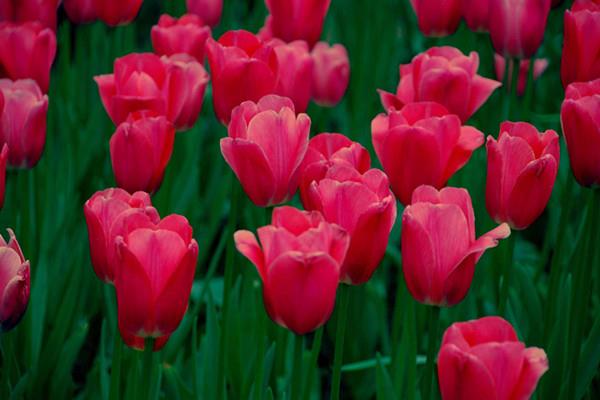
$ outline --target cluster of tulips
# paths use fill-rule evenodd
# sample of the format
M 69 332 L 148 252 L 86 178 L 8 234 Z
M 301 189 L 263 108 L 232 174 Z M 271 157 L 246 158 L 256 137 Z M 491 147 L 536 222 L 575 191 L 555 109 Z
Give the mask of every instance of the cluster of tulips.
M 339 285 L 362 285 L 370 279 L 383 259 L 397 215 L 397 200 L 403 205 L 401 241 L 402 269 L 409 292 L 418 301 L 436 308 L 458 305 L 468 293 L 479 258 L 515 230 L 527 229 L 543 212 L 551 196 L 560 163 L 559 136 L 553 129 L 542 132 L 528 122 L 503 121 L 497 137 L 487 136 L 467 122 L 502 83 L 479 75 L 479 54 L 465 54 L 455 47 L 431 47 L 401 67 L 396 93 L 378 91 L 384 111 L 371 122 L 372 144 L 382 169 L 372 168 L 369 150 L 340 133 L 318 133 L 311 138 L 311 119 L 305 112 L 310 101 L 332 107 L 341 102 L 349 82 L 350 65 L 345 46 L 318 41 L 331 0 L 265 1 L 269 14 L 260 32 L 228 31 L 215 41 L 210 29 L 219 22 L 223 1 L 187 1 L 188 13 L 178 18 L 163 14 L 150 32 L 154 53 L 134 53 L 115 59 L 113 73 L 95 77 L 103 107 L 117 128 L 110 140 L 110 157 L 117 187 L 96 192 L 84 205 L 93 268 L 100 280 L 115 286 L 118 309 L 118 327 L 125 344 L 143 350 L 151 338 L 155 351 L 163 347 L 180 323 L 188 306 L 199 251 L 187 218 L 174 214 L 161 218 L 150 198 L 160 188 L 176 137 L 196 124 L 210 79 L 215 116 L 227 129 L 227 136 L 220 141 L 221 152 L 251 202 L 271 212 L 271 223 L 253 232 L 239 229 L 233 239 L 238 250 L 255 266 L 262 281 L 265 310 L 273 321 L 301 336 L 326 324 L 334 308 Z M 56 0 L 8 0 L 0 5 L 0 58 L 0 200 L 4 197 L 5 166 L 32 168 L 40 159 L 45 142 L 50 70 L 56 50 Z M 499 316 L 452 324 L 443 336 L 437 362 L 440 390 L 444 399 L 529 399 L 549 363 L 543 350 L 522 344 L 511 325 Z M 520 1 L 411 0 L 421 32 L 429 36 L 449 35 L 456 30 L 462 17 L 473 31 L 489 32 L 496 54 L 497 77 L 506 83 L 517 82 L 516 92 L 522 94 L 547 65 L 547 60 L 532 60 L 542 41 L 551 0 Z M 565 15 L 565 31 L 561 75 L 566 94 L 560 114 L 574 177 L 585 187 L 600 186 L 600 0 L 577 0 Z M 3 331 L 15 326 L 25 311 L 29 297 L 29 266 L 11 230 L 8 244 L 0 237 L 0 321 Z M 484 143 L 487 151 L 486 209 L 499 226 L 477 237 L 472 201 L 468 190 L 446 185 Z M 98 20 L 112 26 L 133 21 L 143 0 L 63 0 L 65 12 L 76 23 Z M 304 210 L 285 205 L 298 193 Z M 203 64 L 207 58 L 211 76 Z

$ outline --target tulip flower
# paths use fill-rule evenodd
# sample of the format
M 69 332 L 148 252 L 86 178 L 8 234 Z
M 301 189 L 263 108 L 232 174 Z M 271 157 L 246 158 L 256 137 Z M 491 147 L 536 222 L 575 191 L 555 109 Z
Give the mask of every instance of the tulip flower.
M 201 18 L 203 22 L 212 27 L 216 26 L 219 22 L 221 17 L 223 6 L 223 0 L 186 0 L 186 4 L 188 13 L 197 15 Z
M 48 106 L 48 97 L 42 93 L 35 81 L 28 79 L 13 81 L 6 79 L 0 79 L 0 91 L 3 95 L 4 105 L 0 117 L 0 143 L 8 144 L 10 151 L 8 157 L 8 164 L 13 167 L 22 168 L 31 168 L 35 166 L 41 157 L 45 145 L 46 129 L 46 118 Z
M 278 76 L 278 68 L 277 57 L 272 47 L 264 44 L 258 37 L 249 32 L 241 30 L 239 31 L 227 31 L 217 42 L 209 38 L 206 45 L 206 49 L 211 71 L 213 83 L 213 103 L 216 115 L 223 124 L 228 124 L 233 109 L 244 101 L 257 101 L 267 94 L 272 94 L 276 87 Z
M 437 102 L 447 108 L 450 113 L 458 115 L 463 123 L 484 104 L 494 90 L 501 86 L 500 82 L 482 77 L 476 74 L 479 64 L 479 57 L 477 53 L 472 51 L 468 57 L 459 50 L 453 47 L 447 46 L 443 47 L 433 47 L 413 58 L 411 64 L 400 65 L 400 82 L 395 95 L 381 90 L 379 91 L 382 104 L 386 110 L 393 109 L 400 110 L 403 105 L 414 102 L 431 101 Z
M 520 342 L 514 329 L 505 319 L 493 316 L 465 322 L 454 323 L 445 331 L 438 357 L 438 372 L 441 395 L 443 400 L 515 399 L 530 399 L 540 378 L 548 369 L 548 360 L 543 349 L 532 347 L 526 348 L 524 343 Z
M 0 23 L 0 77 L 6 77 L 13 80 L 29 78 L 35 80 L 43 92 L 47 94 L 49 86 L 50 70 L 56 52 L 56 37 L 53 31 L 44 27 L 36 22 L 29 22 L 17 25 L 12 23 Z
M 281 39 L 286 42 L 291 42 L 295 40 L 305 40 L 312 47 L 320 38 L 325 18 L 332 0 L 264 0 L 270 14 L 265 25 L 272 36 Z
M 564 15 L 564 33 L 563 50 L 561 62 L 561 75 L 563 86 L 566 88 L 571 82 L 584 82 L 594 80 L 600 78 L 600 3 L 588 0 L 576 0 L 571 9 L 566 11 Z
M 496 52 L 506 57 L 529 59 L 535 54 L 542 42 L 551 5 L 551 0 L 499 0 L 490 2 L 489 16 L 494 16 L 489 18 L 489 30 L 493 46 Z
M 160 17 L 158 24 L 153 26 L 151 32 L 152 45 L 156 54 L 169 56 L 179 53 L 185 53 L 195 58 L 199 63 L 204 64 L 204 54 L 206 40 L 211 36 L 211 31 L 209 27 L 205 26 L 201 18 L 193 14 L 188 14 L 184 15 L 178 19 L 165 14 Z
M 449 187 L 438 191 L 430 186 L 419 186 L 412 195 L 412 204 L 406 207 L 403 215 L 401 244 L 403 260 L 403 271 L 406 283 L 410 293 L 418 301 L 425 304 L 439 306 L 452 306 L 458 304 L 466 295 L 470 287 L 476 264 L 486 250 L 497 246 L 498 240 L 510 236 L 510 227 L 504 223 L 476 239 L 475 234 L 475 218 L 470 196 L 467 190 Z
M 368 281 L 380 263 L 385 253 L 390 233 L 396 219 L 397 212 L 395 198 L 390 190 L 387 176 L 381 171 L 377 169 L 371 169 L 361 174 L 348 163 L 339 163 L 333 165 L 326 173 L 325 177 L 318 181 L 313 181 L 309 187 L 307 195 L 310 204 L 316 210 L 321 212 L 327 221 L 337 224 L 347 231 L 350 236 L 350 246 L 341 270 L 340 278 L 343 282 L 356 285 L 362 284 Z
M 91 261 L 95 272 L 99 279 L 107 283 L 113 283 L 115 278 L 117 265 L 116 260 L 115 238 L 121 234 L 126 221 L 132 215 L 136 215 L 143 219 L 147 219 L 156 224 L 160 219 L 157 212 L 151 204 L 150 196 L 144 192 L 137 192 L 132 195 L 120 188 L 109 188 L 95 193 L 84 205 L 84 213 L 87 224 Z
M 413 9 L 417 17 L 419 29 L 426 36 L 440 37 L 447 36 L 455 32 L 460 22 L 461 16 L 461 0 L 410 0 Z
M 531 60 L 520 59 L 519 62 L 519 66 L 517 88 L 517 95 L 522 97 L 525 93 Z M 497 80 L 503 80 L 506 68 L 506 59 L 496 53 L 494 57 L 495 61 L 495 69 Z M 547 59 L 536 59 L 534 62 L 533 79 L 536 80 L 542 75 L 547 68 L 549 63 Z M 508 77 L 507 80 L 509 84 L 512 82 L 513 64 L 509 63 Z M 510 90 L 509 86 L 508 90 Z
M 258 103 L 245 102 L 234 109 L 228 131 L 229 137 L 221 139 L 220 145 L 223 156 L 238 178 L 244 190 L 253 203 L 260 207 L 272 206 L 286 202 L 293 197 L 298 187 L 301 171 L 300 167 L 308 146 L 311 119 L 305 114 L 296 115 L 293 103 L 290 99 L 272 95 L 263 97 Z
M 109 26 L 115 26 L 127 24 L 133 21 L 137 15 L 143 0 L 94 0 L 94 5 L 98 18 Z
M 557 174 L 560 158 L 559 154 L 560 148 L 558 135 L 554 130 L 548 130 L 543 133 L 539 132 L 533 125 L 522 122 L 503 122 L 500 127 L 500 132 L 498 141 L 489 135 L 487 140 L 488 164 L 486 194 L 486 205 L 489 213 L 496 222 L 506 222 L 514 229 L 524 229 L 533 223 L 541 214 L 549 201 Z
M 315 102 L 320 105 L 332 107 L 339 103 L 343 97 L 348 86 L 350 75 L 350 65 L 346 48 L 340 44 L 336 44 L 330 47 L 326 42 L 318 42 L 314 47 L 311 54 L 314 61 L 314 66 L 312 78 L 312 82 L 313 90 L 312 95 Z
M 0 209 L 4 206 L 5 194 L 6 172 L 6 166 L 8 159 L 8 153 L 9 149 L 6 143 L 2 146 L 2 150 L 0 152 Z
M 565 137 L 572 170 L 575 177 L 580 184 L 588 187 L 600 185 L 600 79 L 585 83 L 572 83 L 567 88 L 565 98 L 561 110 L 562 129 Z
M 307 43 L 303 41 L 295 41 L 288 44 L 278 39 L 273 39 L 267 43 L 273 47 L 278 61 L 278 81 L 274 93 L 281 96 L 290 98 L 293 102 L 297 112 L 305 112 L 311 97 L 312 92 L 313 60 L 309 52 Z
M 237 231 L 233 237 L 238 251 L 254 264 L 263 283 L 263 298 L 266 311 L 274 322 L 300 335 L 313 331 L 325 323 L 329 318 L 333 309 L 340 276 L 340 271 L 349 243 L 348 234 L 339 226 L 326 222 L 321 213 L 301 211 L 291 207 L 280 207 L 273 210 L 271 225 L 258 228 L 258 242 L 253 233 L 243 230 Z
M 68 17 L 72 22 L 80 24 L 92 22 L 96 20 L 97 16 L 96 9 L 94 4 L 95 0 L 63 0 L 64 9 Z
M 139 112 L 131 114 L 127 121 L 120 124 L 110 140 L 110 150 L 112 167 L 118 186 L 130 192 L 139 191 L 154 193 L 161 185 L 165 170 L 172 153 L 175 135 L 175 130 L 171 123 L 163 116 L 156 116 L 149 112 Z
M 441 105 L 431 102 L 406 104 L 400 111 L 390 110 L 390 114 L 380 114 L 371 122 L 372 140 L 375 151 L 384 169 L 390 178 L 392 187 L 402 204 L 409 205 L 414 189 L 422 185 L 430 185 L 439 189 L 445 186 L 450 178 L 467 163 L 473 152 L 483 144 L 485 135 L 471 126 L 461 126 L 461 121 L 456 115 L 452 115 Z
M 0 331 L 5 332 L 9 331 L 19 323 L 27 308 L 30 295 L 30 262 L 26 261 L 18 242 L 12 230 L 8 228 L 9 238 L 9 243 L 5 242 L 4 238 L 0 235 Z
M 360 143 L 352 141 L 344 135 L 337 133 L 322 133 L 315 136 L 310 140 L 306 154 L 301 167 L 300 193 L 303 205 L 308 209 L 314 209 L 317 205 L 310 205 L 310 200 L 308 195 L 309 187 L 313 181 L 319 182 L 320 180 L 324 179 L 329 168 L 336 164 L 347 163 L 361 174 L 363 174 L 371 168 L 371 161 L 369 152 Z
M 476 32 L 487 32 L 489 29 L 489 16 L 490 2 L 495 0 L 462 0 L 462 14 L 469 29 Z
M 138 349 L 145 349 L 144 338 L 154 338 L 154 351 L 162 348 L 179 325 L 187 309 L 198 256 L 198 244 L 192 237 L 192 228 L 187 219 L 179 215 L 170 215 L 158 223 L 143 227 L 136 227 L 126 230 L 115 239 L 118 262 L 115 284 L 118 308 L 118 323 L 122 338 L 128 346 Z
M 19 23 L 36 21 L 46 28 L 56 31 L 57 14 L 57 10 L 61 0 L 2 0 L 3 5 L 0 5 L 0 21 L 10 21 Z

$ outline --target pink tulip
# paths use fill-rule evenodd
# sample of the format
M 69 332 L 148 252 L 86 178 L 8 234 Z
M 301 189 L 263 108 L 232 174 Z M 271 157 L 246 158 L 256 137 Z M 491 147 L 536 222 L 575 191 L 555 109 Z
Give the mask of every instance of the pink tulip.
M 142 4 L 143 0 L 94 0 L 94 5 L 98 18 L 108 25 L 111 26 L 115 26 L 127 24 L 133 21 L 137 15 Z
M 0 236 L 0 333 L 6 332 L 12 329 L 19 323 L 27 308 L 30 295 L 30 262 L 26 261 L 18 242 L 12 230 L 8 229 L 10 239 L 7 244 L 2 236 Z
M 72 22 L 80 24 L 93 22 L 98 18 L 97 16 L 96 9 L 94 3 L 95 0 L 63 0 L 64 9 L 68 17 Z
M 487 32 L 489 29 L 489 16 L 490 2 L 496 0 L 462 0 L 462 14 L 468 27 L 475 32 Z
M 199 63 L 203 64 L 204 62 L 206 40 L 211 36 L 211 31 L 209 27 L 205 25 L 201 18 L 193 14 L 188 14 L 184 15 L 178 19 L 165 14 L 160 17 L 158 24 L 153 26 L 151 32 L 151 37 L 154 50 L 156 54 L 170 56 L 179 53 L 185 53 L 195 58 Z
M 1 0 L 5 4 L 0 5 L 0 21 L 10 21 L 18 23 L 38 21 L 43 27 L 56 31 L 57 17 L 57 10 L 61 0 Z
M 267 30 L 271 32 L 273 37 L 279 38 L 286 42 L 290 42 L 296 40 L 305 40 L 311 46 L 315 44 L 320 38 L 325 17 L 330 6 L 331 0 L 264 0 L 270 15 L 265 25 L 268 26 Z
M 343 97 L 347 89 L 350 76 L 350 65 L 346 48 L 340 44 L 336 44 L 330 47 L 326 42 L 318 42 L 314 47 L 311 54 L 314 61 L 314 67 L 312 79 L 313 90 L 312 94 L 315 102 L 320 105 L 332 107 L 339 103 Z
M 197 15 L 208 25 L 213 27 L 218 25 L 221 17 L 223 6 L 223 0 L 186 0 L 187 9 L 188 13 Z
M 522 96 L 525 94 L 530 65 L 530 60 L 521 59 L 519 61 L 519 67 L 517 87 L 517 95 Z M 498 80 L 503 81 L 506 67 L 506 59 L 498 54 L 494 54 L 496 76 Z M 534 62 L 533 79 L 537 80 L 547 68 L 549 63 L 547 59 L 536 59 Z M 507 78 L 508 83 L 512 82 L 513 64 L 509 63 L 508 80 Z
M 417 17 L 419 29 L 426 36 L 440 37 L 447 36 L 455 32 L 460 22 L 461 14 L 461 0 L 411 0 L 412 7 Z
M 6 171 L 6 167 L 8 159 L 8 146 L 6 143 L 2 146 L 2 150 L 0 152 L 0 209 L 3 207 L 5 198 Z

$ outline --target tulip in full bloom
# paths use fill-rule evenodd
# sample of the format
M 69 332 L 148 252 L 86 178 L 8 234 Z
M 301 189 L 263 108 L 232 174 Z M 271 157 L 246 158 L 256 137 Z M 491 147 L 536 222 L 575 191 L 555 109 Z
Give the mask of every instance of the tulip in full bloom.
M 169 215 L 156 224 L 126 229 L 122 234 L 115 239 L 118 262 L 115 284 L 118 308 L 118 322 L 121 335 L 126 344 L 137 349 L 145 349 L 144 338 L 155 338 L 154 351 L 158 350 L 164 346 L 181 321 L 187 309 L 195 272 L 198 254 L 198 244 L 193 238 L 192 228 L 187 219 L 179 215 Z
M 411 0 L 412 7 L 417 17 L 419 29 L 426 36 L 431 36 L 438 37 L 447 36 L 455 32 L 460 22 L 461 16 L 461 0 Z
M 10 330 L 18 324 L 27 309 L 30 295 L 30 262 L 25 260 L 21 249 L 12 230 L 8 229 L 10 239 L 7 244 L 2 236 L 0 236 L 0 331 L 5 332 Z
M 413 193 L 412 204 L 406 207 L 402 221 L 402 239 L 403 273 L 410 293 L 418 301 L 425 304 L 439 306 L 452 306 L 458 304 L 466 295 L 470 287 L 476 263 L 487 249 L 497 246 L 498 240 L 510 236 L 510 227 L 504 223 L 476 239 L 475 234 L 475 218 L 470 196 L 467 190 L 449 187 L 438 191 L 430 186 L 421 186 Z
M 95 21 L 97 17 L 96 9 L 94 4 L 95 0 L 63 0 L 64 9 L 68 17 L 72 22 L 81 24 Z
M 572 83 L 567 88 L 565 98 L 561 110 L 562 129 L 565 137 L 572 170 L 575 177 L 580 184 L 588 187 L 600 185 L 600 79 L 585 83 Z
M 471 126 L 461 126 L 461 121 L 456 115 L 452 115 L 441 105 L 431 102 L 406 104 L 400 111 L 390 110 L 389 114 L 380 114 L 372 122 L 372 139 L 375 151 L 384 169 L 390 178 L 394 192 L 404 206 L 409 204 L 413 191 L 422 184 L 430 185 L 439 189 L 445 186 L 450 177 L 466 164 L 474 151 L 484 143 L 484 134 Z
M 492 0 L 462 0 L 462 14 L 468 27 L 475 32 L 487 32 L 489 24 L 489 12 L 490 4 Z
M 14 80 L 30 78 L 36 81 L 44 93 L 48 92 L 49 85 L 50 71 L 56 52 L 56 37 L 53 31 L 35 22 L 30 22 L 19 24 L 4 22 L 0 25 L 0 77 L 6 77 Z
M 141 191 L 154 193 L 161 185 L 165 170 L 172 153 L 175 135 L 175 130 L 172 124 L 163 116 L 157 116 L 147 112 L 132 113 L 128 119 L 118 126 L 110 141 L 110 150 L 112 167 L 118 186 L 130 192 Z
M 221 17 L 223 6 L 223 0 L 186 0 L 186 4 L 188 13 L 197 15 L 201 18 L 203 22 L 212 27 L 216 26 L 219 22 Z
M 502 84 L 494 80 L 485 78 L 476 74 L 479 64 L 479 57 L 477 53 L 472 51 L 468 57 L 459 50 L 453 47 L 446 46 L 444 47 L 433 47 L 413 58 L 411 64 L 400 65 L 400 81 L 395 95 L 384 91 L 380 90 L 381 101 L 385 109 L 401 109 L 404 104 L 425 101 L 435 101 L 445 106 L 450 113 L 458 115 L 463 123 L 484 104 L 494 90 Z
M 533 125 L 522 122 L 503 122 L 500 127 L 500 132 L 498 142 L 490 135 L 487 140 L 488 164 L 486 194 L 486 205 L 489 213 L 496 222 L 506 222 L 514 229 L 524 229 L 534 222 L 544 210 L 550 198 L 558 170 L 560 145 L 557 133 L 551 129 L 541 134 Z
M 524 95 L 526 88 L 530 65 L 531 61 L 529 60 L 522 59 L 517 62 L 519 62 L 519 66 L 517 86 L 517 95 L 522 96 Z M 506 59 L 498 54 L 495 54 L 495 69 L 497 80 L 503 80 L 504 78 L 506 66 Z M 547 59 L 536 59 L 534 62 L 533 79 L 537 80 L 547 68 L 549 63 Z M 513 63 L 509 63 L 508 68 L 509 68 L 507 81 L 510 85 L 514 68 Z M 510 90 L 509 86 L 508 90 Z
M 8 159 L 8 147 L 6 143 L 5 143 L 2 148 L 0 152 L 0 209 L 3 207 L 5 198 L 6 171 L 6 167 Z
M 307 43 L 303 41 L 295 41 L 288 44 L 278 39 L 273 39 L 268 43 L 273 46 L 278 62 L 278 81 L 274 93 L 281 96 L 290 98 L 293 102 L 297 112 L 305 112 L 311 97 L 312 91 L 313 60 L 310 55 Z
M 264 0 L 270 14 L 265 24 L 270 36 L 278 38 L 288 42 L 296 40 L 304 40 L 312 47 L 320 38 L 325 18 L 331 2 L 331 0 Z
M 493 316 L 465 322 L 454 323 L 445 331 L 438 357 L 438 372 L 441 395 L 443 400 L 519 399 L 530 399 L 540 378 L 548 369 L 548 360 L 543 349 L 532 347 L 526 348 L 524 343 L 520 342 L 514 329 L 505 319 Z
M 0 21 L 10 21 L 18 23 L 38 21 L 43 26 L 56 32 L 57 10 L 61 0 L 2 0 L 3 5 L 0 5 Z
M 243 230 L 235 232 L 234 239 L 238 250 L 254 264 L 263 283 L 263 296 L 265 308 L 271 319 L 278 324 L 300 335 L 313 331 L 328 321 L 334 306 L 341 269 L 349 243 L 348 234 L 339 226 L 326 222 L 320 213 L 301 211 L 291 207 L 281 207 L 273 210 L 271 225 L 258 228 L 258 242 L 253 233 Z
M 213 86 L 213 103 L 216 115 L 223 124 L 227 124 L 231 117 L 232 110 L 244 101 L 258 101 L 265 95 L 274 93 L 278 77 L 278 66 L 277 57 L 272 47 L 263 43 L 258 37 L 247 31 L 240 30 L 238 31 L 227 31 L 217 42 L 211 39 L 207 41 L 206 48 L 212 76 Z
M 109 26 L 116 26 L 130 23 L 135 19 L 142 4 L 143 0 L 94 0 L 94 5 L 98 18 Z
M 107 283 L 114 283 L 116 271 L 115 237 L 122 234 L 122 230 L 127 220 L 135 216 L 135 218 L 147 219 L 151 222 L 156 223 L 161 219 L 151 203 L 150 196 L 144 192 L 137 192 L 132 195 L 120 188 L 109 188 L 95 193 L 84 205 L 84 213 L 87 224 L 91 261 L 95 272 L 99 279 Z
M 0 115 L 0 143 L 7 143 L 10 150 L 8 160 L 9 166 L 21 168 L 31 168 L 36 165 L 40 158 L 44 149 L 46 133 L 46 118 L 48 106 L 48 97 L 42 93 L 35 81 L 28 79 L 13 81 L 6 79 L 0 79 L 0 91 L 3 95 L 4 105 Z
M 564 17 L 564 35 L 563 50 L 561 62 L 561 75 L 563 86 L 566 88 L 571 82 L 584 82 L 600 78 L 600 2 L 589 0 L 576 0 L 571 9 L 566 11 Z
M 188 14 L 184 15 L 178 19 L 165 14 L 160 17 L 158 24 L 153 26 L 151 32 L 152 43 L 155 53 L 168 56 L 179 53 L 186 53 L 193 57 L 203 65 L 206 40 L 211 36 L 211 31 L 209 27 L 204 24 L 201 18 L 193 14 Z
M 272 95 L 263 97 L 258 103 L 245 102 L 234 109 L 228 131 L 229 137 L 221 139 L 220 145 L 223 156 L 236 175 L 249 198 L 258 206 L 263 207 L 284 203 L 292 198 L 298 187 L 301 171 L 300 167 L 308 147 L 309 135 L 311 120 L 306 114 L 295 114 L 294 105 L 290 99 Z
M 348 86 L 350 75 L 350 65 L 346 48 L 340 44 L 336 44 L 330 47 L 326 42 L 318 42 L 314 47 L 311 53 L 314 63 L 313 75 L 312 79 L 313 99 L 317 104 L 325 106 L 334 106 L 342 100 Z

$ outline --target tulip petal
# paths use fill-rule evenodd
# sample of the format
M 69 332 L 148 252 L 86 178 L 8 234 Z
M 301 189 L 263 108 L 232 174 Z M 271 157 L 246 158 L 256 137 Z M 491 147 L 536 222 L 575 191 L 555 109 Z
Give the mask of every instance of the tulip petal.
M 380 100 L 385 111 L 396 110 L 400 110 L 404 104 L 396 95 L 380 89 L 378 89 L 379 97 L 380 95 Z
M 511 394 L 511 399 L 518 400 L 526 400 L 530 398 L 534 391 L 541 376 L 549 369 L 548 360 L 546 354 L 542 349 L 534 347 L 524 349 L 524 357 L 525 357 L 518 384 Z
M 525 347 L 523 343 L 519 342 L 506 342 L 502 343 L 494 342 L 490 342 L 474 346 L 470 352 L 486 365 L 487 370 L 492 374 L 496 389 L 498 399 L 509 399 L 512 391 L 519 381 L 520 376 L 524 361 L 524 353 Z
M 480 108 L 484 104 L 494 91 L 502 85 L 500 82 L 487 78 L 482 77 L 478 75 L 474 75 L 471 84 L 471 92 L 467 109 L 467 117 L 462 121 L 464 122 Z
M 263 282 L 266 278 L 266 273 L 263 253 L 254 234 L 252 232 L 245 230 L 239 230 L 234 233 L 234 240 L 237 250 L 249 260 L 256 268 Z

